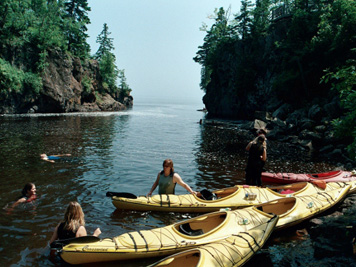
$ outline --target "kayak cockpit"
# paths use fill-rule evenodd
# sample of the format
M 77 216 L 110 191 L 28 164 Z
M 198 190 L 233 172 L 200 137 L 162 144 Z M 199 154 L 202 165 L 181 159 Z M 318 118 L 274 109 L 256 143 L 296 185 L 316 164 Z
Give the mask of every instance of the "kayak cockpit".
M 275 192 L 282 194 L 290 194 L 301 191 L 305 189 L 307 189 L 306 188 L 308 184 L 307 182 L 302 182 L 298 183 L 295 183 L 286 185 L 274 186 L 267 187 Z
M 296 198 L 292 197 L 288 198 L 285 198 L 279 199 L 259 205 L 254 206 L 259 210 L 269 214 L 281 215 L 286 213 L 294 207 L 296 203 Z
M 233 187 L 217 190 L 210 192 L 209 190 L 205 189 L 199 192 L 197 196 L 201 199 L 206 200 L 215 200 L 227 197 L 233 194 L 238 190 L 239 190 L 239 187 L 235 186 L 237 187 Z
M 190 236 L 199 236 L 207 233 L 215 229 L 221 225 L 225 220 L 227 216 L 228 215 L 224 212 L 225 213 L 218 213 L 205 216 L 201 216 L 196 218 L 195 220 L 182 222 L 175 225 L 175 229 L 182 234 Z

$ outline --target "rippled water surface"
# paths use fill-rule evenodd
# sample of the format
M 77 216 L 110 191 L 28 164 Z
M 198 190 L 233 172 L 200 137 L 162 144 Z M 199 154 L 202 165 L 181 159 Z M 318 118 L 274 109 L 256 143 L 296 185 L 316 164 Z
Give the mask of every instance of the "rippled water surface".
M 192 214 L 182 214 L 147 212 L 127 212 L 115 210 L 110 199 L 104 196 L 107 191 L 129 192 L 139 195 L 147 194 L 165 158 L 173 159 L 175 169 L 194 190 L 221 188 L 243 183 L 247 155 L 244 149 L 253 133 L 237 134 L 236 128 L 212 124 L 199 125 L 199 120 L 204 119 L 205 113 L 197 111 L 203 104 L 135 104 L 134 108 L 128 111 L 111 113 L 57 114 L 22 116 L 0 116 L 0 176 L 2 188 L 0 203 L 1 208 L 0 225 L 0 260 L 4 265 L 37 266 L 55 266 L 48 258 L 49 253 L 48 242 L 56 225 L 62 218 L 68 202 L 74 200 L 80 202 L 85 213 L 87 231 L 91 232 L 97 227 L 101 228 L 103 237 L 112 237 L 131 230 L 140 230 L 164 226 L 189 217 Z M 307 153 L 297 153 L 282 145 L 270 141 L 269 146 L 271 152 L 266 168 L 272 171 L 311 172 L 325 171 L 335 167 L 322 163 L 316 163 L 308 159 Z M 6 208 L 20 195 L 23 186 L 28 182 L 35 182 L 39 198 L 35 204 L 27 204 L 10 211 Z M 42 161 L 38 158 L 41 153 L 52 154 L 71 153 L 72 157 L 54 164 Z M 148 259 L 134 262 L 126 262 L 121 266 L 143 266 L 157 260 Z M 187 192 L 177 185 L 176 194 Z

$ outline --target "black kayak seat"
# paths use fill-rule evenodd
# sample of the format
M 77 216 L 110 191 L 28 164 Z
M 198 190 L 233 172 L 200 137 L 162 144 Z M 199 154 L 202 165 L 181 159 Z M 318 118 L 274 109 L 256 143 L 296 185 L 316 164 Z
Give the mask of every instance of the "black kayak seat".
M 202 195 L 203 199 L 208 200 L 216 200 L 217 198 L 216 194 L 213 193 L 206 189 L 204 189 L 200 191 L 201 195 Z
M 50 244 L 50 247 L 53 249 L 60 249 L 64 246 L 73 243 L 91 243 L 100 241 L 100 238 L 95 236 L 84 236 L 80 237 L 70 238 L 68 239 L 56 240 Z
M 186 235 L 191 236 L 195 236 L 202 235 L 203 233 L 202 229 L 197 229 L 195 230 L 191 229 L 190 224 L 188 223 L 184 223 L 186 224 L 181 224 L 179 227 L 179 232 L 180 232 Z
M 106 196 L 109 197 L 114 197 L 112 196 L 120 197 L 124 198 L 137 199 L 137 196 L 131 193 L 125 192 L 110 192 L 110 191 L 106 193 Z

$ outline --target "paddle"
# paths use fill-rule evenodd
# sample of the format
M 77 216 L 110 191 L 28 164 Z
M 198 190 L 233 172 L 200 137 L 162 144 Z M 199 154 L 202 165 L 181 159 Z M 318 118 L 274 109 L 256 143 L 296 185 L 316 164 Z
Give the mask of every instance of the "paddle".
M 128 198 L 133 199 L 137 199 L 137 196 L 131 193 L 123 192 L 110 192 L 109 190 L 106 194 L 107 197 L 112 197 L 114 196 Z
M 96 242 L 100 240 L 100 238 L 95 236 L 81 236 L 83 237 L 72 238 L 60 240 L 56 240 L 49 245 L 51 246 L 49 247 L 59 249 L 57 248 L 62 248 L 62 247 L 71 243 L 91 243 Z

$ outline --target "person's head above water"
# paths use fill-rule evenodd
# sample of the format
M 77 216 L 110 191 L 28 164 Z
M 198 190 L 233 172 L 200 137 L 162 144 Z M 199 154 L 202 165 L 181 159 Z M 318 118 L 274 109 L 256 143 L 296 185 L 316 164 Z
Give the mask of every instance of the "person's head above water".
M 22 191 L 22 196 L 31 197 L 31 196 L 36 194 L 36 189 L 35 184 L 31 183 L 27 183 L 24 187 Z

